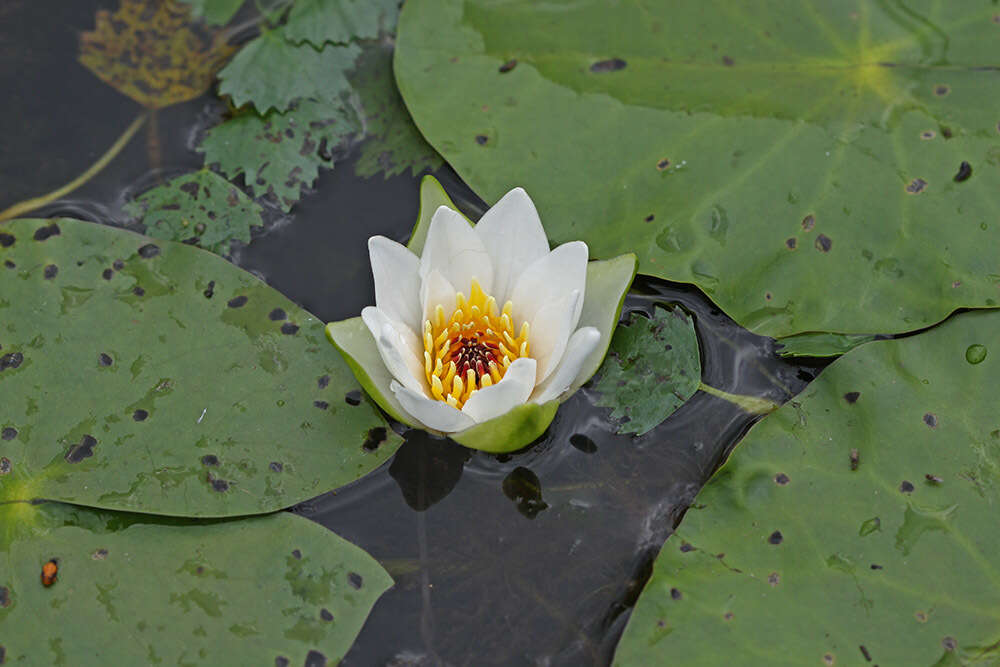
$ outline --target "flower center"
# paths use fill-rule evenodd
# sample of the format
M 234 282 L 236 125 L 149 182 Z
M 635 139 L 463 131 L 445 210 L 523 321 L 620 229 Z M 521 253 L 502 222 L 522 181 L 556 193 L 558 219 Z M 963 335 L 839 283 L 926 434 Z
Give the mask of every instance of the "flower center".
M 512 304 L 509 300 L 499 312 L 495 298 L 486 294 L 477 281 L 473 279 L 468 300 L 462 292 L 456 294 L 455 308 L 449 317 L 442 304 L 438 304 L 431 319 L 425 320 L 423 333 L 425 374 L 433 397 L 460 409 L 475 391 L 499 382 L 513 361 L 529 354 L 528 336 L 530 324 L 523 322 L 516 336 L 512 313 Z

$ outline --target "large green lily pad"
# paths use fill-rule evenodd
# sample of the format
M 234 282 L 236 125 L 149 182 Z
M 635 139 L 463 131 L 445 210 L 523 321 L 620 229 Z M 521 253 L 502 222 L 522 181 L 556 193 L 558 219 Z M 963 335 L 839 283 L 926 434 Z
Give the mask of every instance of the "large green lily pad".
M 96 224 L 62 220 L 15 220 L 0 227 L 0 454 L 6 468 L 0 478 L 0 501 L 45 498 L 104 508 L 188 516 L 220 516 L 259 513 L 282 508 L 357 479 L 383 463 L 400 443 L 371 402 L 344 399 L 359 386 L 338 354 L 325 342 L 322 323 L 252 276 L 207 251 Z
M 286 513 L 240 520 L 202 524 L 98 511 L 52 503 L 37 505 L 16 503 L 0 505 L 0 663 L 41 665 L 140 664 L 216 665 L 221 664 L 315 665 L 336 664 L 349 649 L 376 600 L 393 582 L 373 558 L 319 525 Z M 54 583 L 44 587 L 41 576 L 43 565 L 54 559 L 59 567 Z
M 670 662 L 700 665 L 837 665 L 850 664 L 934 665 L 996 664 L 1000 656 L 1000 577 L 996 510 L 1000 497 L 1000 418 L 995 401 L 1000 382 L 1000 311 L 964 313 L 925 333 L 904 339 L 866 343 L 832 364 L 804 393 L 755 426 L 700 494 L 662 550 L 618 648 L 616 665 L 646 665 Z
M 896 333 L 931 325 L 959 306 L 995 307 L 1000 296 L 1000 227 L 996 192 L 1000 192 L 1000 91 L 997 5 L 986 0 L 950 4 L 933 1 L 825 3 L 776 0 L 767 3 L 564 0 L 554 1 L 430 0 L 407 3 L 401 14 L 395 68 L 401 92 L 421 132 L 481 196 L 493 202 L 515 184 L 532 193 L 553 242 L 583 238 L 597 258 L 635 251 L 643 273 L 698 285 L 741 325 L 765 335 L 781 336 L 810 331 Z

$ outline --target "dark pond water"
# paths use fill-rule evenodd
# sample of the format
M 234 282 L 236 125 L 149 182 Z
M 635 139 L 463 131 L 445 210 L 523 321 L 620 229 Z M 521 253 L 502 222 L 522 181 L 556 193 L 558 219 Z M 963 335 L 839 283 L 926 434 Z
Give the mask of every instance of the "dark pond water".
M 450 442 L 411 431 L 392 462 L 350 487 L 313 499 L 293 510 L 331 529 L 374 555 L 393 576 L 397 585 L 379 601 L 345 663 L 351 665 L 556 665 L 607 664 L 655 555 L 699 489 L 755 419 L 728 402 L 700 392 L 660 426 L 642 437 L 620 436 L 585 388 L 565 404 L 543 438 L 519 454 L 497 456 L 471 451 Z M 96 8 L 116 8 L 117 1 L 5 0 L 0 5 L 0 181 L 0 208 L 70 181 L 104 151 L 142 109 L 96 79 L 75 60 L 79 31 L 92 28 Z M 288 217 L 271 210 L 267 227 L 233 259 L 326 321 L 350 317 L 374 301 L 365 243 L 375 233 L 405 241 L 415 218 L 419 177 L 358 178 L 353 171 L 356 148 L 327 172 Z M 776 357 L 773 343 L 737 327 L 697 289 L 639 277 L 624 310 L 649 312 L 657 304 L 677 304 L 694 315 L 701 348 L 704 382 L 725 391 L 785 402 L 815 376 L 821 366 L 791 364 Z M 147 127 L 101 174 L 67 198 L 34 213 L 40 216 L 66 215 L 112 224 L 126 224 L 121 207 L 127 197 L 166 176 L 199 168 L 203 159 L 193 150 L 198 134 L 221 118 L 223 103 L 208 95 L 158 112 L 153 133 Z M 447 167 L 435 174 L 472 218 L 486 207 Z

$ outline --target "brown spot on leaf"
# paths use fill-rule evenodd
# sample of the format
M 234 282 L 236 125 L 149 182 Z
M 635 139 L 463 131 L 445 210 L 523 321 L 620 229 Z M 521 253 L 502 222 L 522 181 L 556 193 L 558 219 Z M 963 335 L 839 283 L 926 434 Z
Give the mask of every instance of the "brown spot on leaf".
M 475 135 L 475 140 L 478 145 L 486 145 L 488 141 L 488 136 L 481 134 Z
M 97 439 L 90 435 L 84 435 L 80 443 L 72 445 L 64 457 L 67 462 L 73 464 L 79 463 L 85 459 L 94 456 L 94 449 L 98 443 Z
M 733 59 L 729 56 L 725 54 L 722 58 L 722 61 L 725 66 L 732 66 L 735 64 Z
M 926 413 L 923 417 L 923 422 L 928 426 L 932 428 L 936 428 L 938 424 L 937 417 L 932 413 Z
M 924 191 L 927 186 L 927 182 L 920 178 L 914 178 L 905 186 L 905 191 L 910 194 L 918 194 Z
M 593 63 L 590 68 L 590 71 L 594 73 L 605 73 L 623 70 L 627 65 L 625 60 L 618 58 L 612 58 Z
M 965 161 L 962 161 L 957 172 L 953 178 L 954 182 L 962 182 L 968 179 L 972 174 L 972 168 L 969 162 Z
M 510 59 L 501 65 L 497 70 L 501 73 L 507 73 L 513 70 L 517 65 L 518 61 L 515 59 Z
M 807 214 L 802 220 L 801 225 L 802 229 L 806 231 L 810 231 L 814 228 L 815 224 L 815 216 L 812 214 Z
M 912 483 L 906 480 L 903 480 L 900 485 L 899 490 L 903 493 L 912 493 L 915 487 Z
M 776 572 L 771 572 L 768 576 L 768 582 L 772 587 L 777 586 L 780 582 L 780 575 Z
M 780 545 L 783 541 L 783 536 L 781 532 L 776 530 L 768 538 L 768 542 L 773 545 Z
M 789 477 L 784 473 L 777 473 L 774 478 L 775 483 L 782 486 L 787 485 L 790 481 Z
M 844 394 L 843 397 L 848 404 L 852 404 L 856 403 L 860 396 L 860 392 L 856 391 L 852 391 Z
M 852 448 L 849 455 L 850 469 L 852 471 L 856 471 L 859 466 L 860 457 L 858 448 Z
M 797 247 L 797 239 L 793 237 L 789 237 L 791 238 L 786 239 L 785 243 L 786 247 L 790 250 L 795 250 Z
M 936 137 L 936 133 L 932 130 L 927 130 L 922 132 L 920 136 L 921 140 L 931 140 Z
M 816 249 L 824 253 L 829 252 L 832 247 L 832 240 L 824 234 L 819 234 L 815 241 L 815 245 Z
M 934 95 L 941 97 L 947 95 L 950 91 L 950 87 L 944 84 L 939 84 L 934 87 Z
M 669 168 L 672 162 L 667 158 L 662 158 L 657 162 L 656 167 L 658 170 L 663 171 Z

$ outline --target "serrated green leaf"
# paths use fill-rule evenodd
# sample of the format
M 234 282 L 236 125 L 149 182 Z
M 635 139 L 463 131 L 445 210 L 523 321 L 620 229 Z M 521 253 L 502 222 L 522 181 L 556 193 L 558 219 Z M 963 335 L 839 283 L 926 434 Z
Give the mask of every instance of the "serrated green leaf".
M 872 665 L 995 664 L 1000 656 L 1000 575 L 995 558 L 1000 542 L 996 528 L 996 508 L 1000 498 L 1000 418 L 996 409 L 1000 354 L 1000 311 L 981 311 L 958 314 L 936 328 L 907 338 L 866 343 L 833 362 L 804 392 L 756 425 L 702 491 L 662 550 L 617 649 L 615 665 L 659 665 L 666 656 L 681 665 L 864 665 Z
M 297 100 L 313 99 L 337 104 L 341 96 L 351 89 L 345 73 L 353 67 L 360 50 L 356 45 L 339 46 L 330 44 L 320 51 L 308 45 L 297 46 L 285 39 L 283 31 L 279 29 L 266 32 L 243 47 L 226 67 L 219 72 L 220 93 L 231 96 L 236 107 L 251 102 L 262 115 L 270 110 L 285 111 Z
M 298 0 L 292 7 L 285 29 L 286 38 L 297 44 L 308 42 L 320 49 L 325 43 L 346 44 L 355 40 L 378 37 L 380 31 L 393 31 L 398 17 L 400 0 Z
M 257 196 L 268 198 L 286 212 L 300 199 L 302 187 L 310 187 L 315 181 L 320 167 L 333 167 L 329 152 L 358 130 L 358 124 L 352 112 L 337 104 L 306 100 L 283 113 L 271 112 L 263 117 L 251 111 L 242 113 L 212 129 L 208 132 L 198 150 L 204 153 L 206 164 L 218 165 L 219 170 L 232 179 L 243 173 L 247 187 Z
M 176 177 L 143 193 L 125 206 L 126 213 L 141 220 L 146 228 L 146 234 L 154 238 L 191 243 L 221 255 L 228 255 L 233 240 L 250 243 L 250 227 L 262 226 L 261 208 L 238 188 L 212 172 L 205 169 Z
M 389 576 L 369 555 L 317 524 L 288 513 L 231 521 L 204 523 L 98 511 L 54 503 L 18 504 L 0 506 L 0 654 L 6 664 L 58 665 L 225 664 L 290 664 L 336 664 L 351 646 L 376 600 L 393 584 Z M 54 559 L 59 565 L 54 583 L 47 588 L 39 581 L 43 565 Z
M 232 18 L 242 5 L 244 0 L 180 0 L 191 7 L 192 15 L 203 20 L 207 24 L 217 26 L 226 24 Z
M 365 120 L 366 139 L 355 165 L 355 173 L 368 179 L 381 171 L 385 178 L 403 173 L 409 169 L 413 177 L 425 170 L 437 170 L 442 166 L 443 160 L 426 141 L 414 124 L 399 95 L 392 69 L 392 49 L 379 45 L 374 45 L 365 50 L 351 79 L 352 84 L 360 98 Z
M 350 406 L 343 397 L 360 386 L 340 357 L 324 340 L 323 324 L 253 276 L 208 251 L 97 224 L 61 219 L 5 222 L 0 253 L 0 454 L 4 459 L 0 502 L 44 498 L 104 508 L 183 516 L 231 516 L 266 512 L 285 507 L 358 479 L 384 462 L 401 442 L 369 402 Z
M 692 318 L 679 308 L 670 309 L 656 308 L 652 319 L 634 312 L 628 324 L 617 327 L 608 354 L 593 386 L 599 396 L 596 405 L 613 408 L 610 418 L 622 421 L 618 427 L 618 433 L 645 434 L 664 420 L 691 397 L 699 388 L 701 372 L 698 342 Z
M 597 258 L 635 251 L 645 274 L 698 285 L 730 316 L 752 331 L 776 338 L 809 331 L 898 333 L 928 327 L 959 307 L 997 307 L 1000 275 L 996 193 L 1000 192 L 998 98 L 997 7 L 989 0 L 947 6 L 937 1 L 839 3 L 780 0 L 751 4 L 717 0 L 699 3 L 576 1 L 423 0 L 405 3 L 399 22 L 395 69 L 401 93 L 421 132 L 479 195 L 491 202 L 516 184 L 530 191 L 553 242 L 583 239 Z

